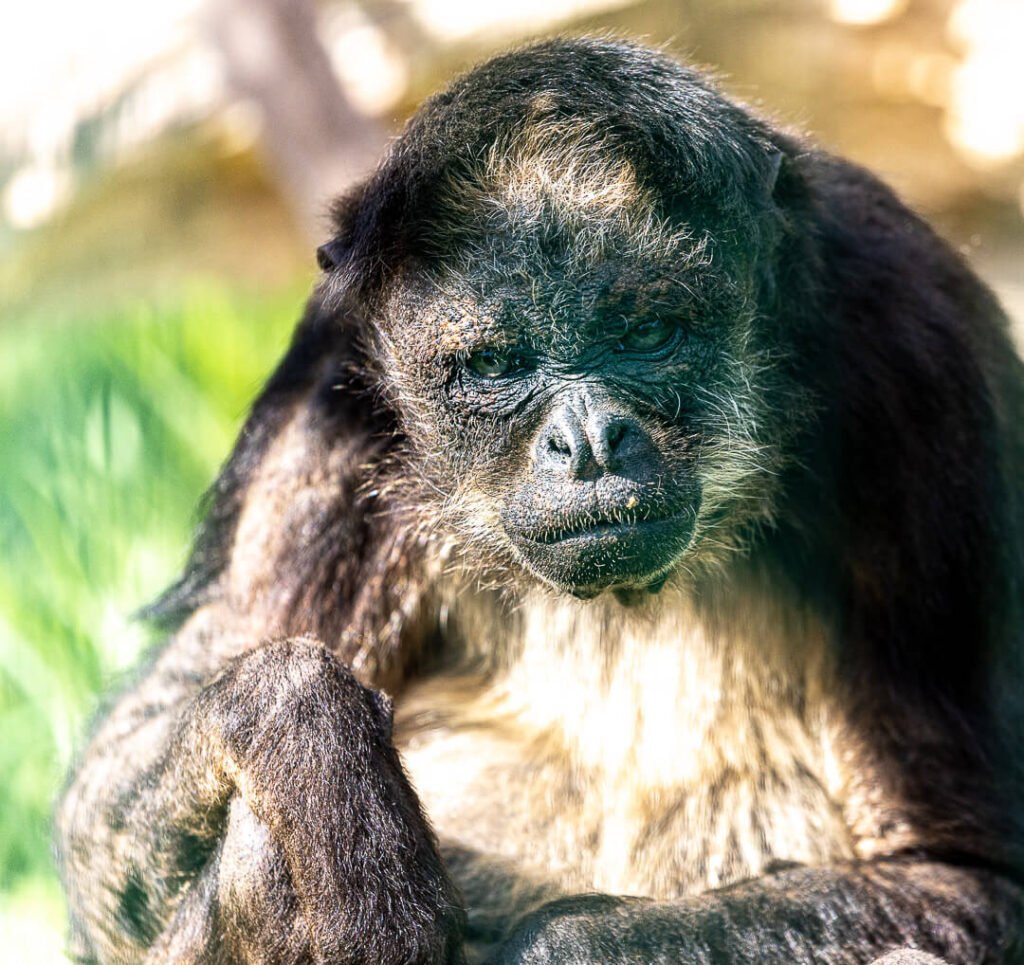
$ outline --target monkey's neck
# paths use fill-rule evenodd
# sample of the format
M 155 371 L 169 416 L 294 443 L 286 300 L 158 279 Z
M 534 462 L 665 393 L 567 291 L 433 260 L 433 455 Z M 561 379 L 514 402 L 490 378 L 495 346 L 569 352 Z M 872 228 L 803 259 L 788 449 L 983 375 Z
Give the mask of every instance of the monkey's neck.
M 466 648 L 467 666 L 420 681 L 398 703 L 395 734 L 405 763 L 441 838 L 477 854 L 497 856 L 552 878 L 566 891 L 596 890 L 671 898 L 750 877 L 778 859 L 816 865 L 854 853 L 840 805 L 843 780 L 823 670 L 824 636 L 814 620 L 731 593 L 728 606 L 705 606 L 665 591 L 642 608 L 624 608 L 611 599 L 586 603 L 540 595 L 526 599 L 511 613 L 481 596 L 461 594 L 450 603 L 448 629 Z

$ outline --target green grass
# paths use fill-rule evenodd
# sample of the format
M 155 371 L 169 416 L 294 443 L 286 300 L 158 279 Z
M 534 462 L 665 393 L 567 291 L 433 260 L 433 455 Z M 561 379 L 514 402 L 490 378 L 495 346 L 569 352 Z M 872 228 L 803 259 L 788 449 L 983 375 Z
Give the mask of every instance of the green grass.
M 270 298 L 243 295 L 208 285 L 192 288 L 170 307 L 125 309 L 108 318 L 23 319 L 0 329 L 0 714 L 0 928 L 8 961 L 30 952 L 35 962 L 59 955 L 63 916 L 51 858 L 49 823 L 53 801 L 101 693 L 113 687 L 150 639 L 131 614 L 168 584 L 184 561 L 198 499 L 228 452 L 248 403 L 285 345 L 303 295 L 294 288 Z

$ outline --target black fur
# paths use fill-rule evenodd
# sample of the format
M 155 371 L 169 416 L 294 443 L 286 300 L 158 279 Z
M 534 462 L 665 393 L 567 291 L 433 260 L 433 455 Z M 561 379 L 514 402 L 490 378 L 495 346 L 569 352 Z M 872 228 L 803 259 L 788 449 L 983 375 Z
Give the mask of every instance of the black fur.
M 1024 829 L 1021 825 L 1024 378 L 999 305 L 960 257 L 870 174 L 777 130 L 721 96 L 705 78 L 647 49 L 608 41 L 555 40 L 490 60 L 423 105 L 371 178 L 336 205 L 337 233 L 318 255 L 326 274 L 284 359 L 262 393 L 216 485 L 186 574 L 150 611 L 176 633 L 143 682 L 123 699 L 94 739 L 62 804 L 59 825 L 75 952 L 84 959 L 319 960 L 362 962 L 456 961 L 485 947 L 501 962 L 865 962 L 904 945 L 960 962 L 1024 962 Z M 711 622 L 765 602 L 820 624 L 830 646 L 829 706 L 843 722 L 837 756 L 848 770 L 841 807 L 856 856 L 824 866 L 795 867 L 786 853 L 754 879 L 702 894 L 556 897 L 527 874 L 441 840 L 470 918 L 467 945 L 459 899 L 391 742 L 390 706 L 362 687 L 385 687 L 397 698 L 471 667 L 455 604 L 472 596 L 500 634 L 514 635 L 514 606 L 541 582 L 585 598 L 606 589 L 652 613 L 675 591 Z M 466 199 L 489 188 L 480 170 L 490 150 L 535 121 L 585 134 L 580 152 L 626 162 L 657 221 L 708 239 L 712 258 L 686 269 L 686 341 L 650 362 L 586 355 L 584 331 L 597 340 L 623 304 L 615 273 L 631 252 L 574 280 L 572 235 L 549 223 L 540 241 L 555 294 L 595 288 L 594 311 L 557 338 L 530 314 L 563 310 L 514 280 L 515 231 Z M 496 331 L 536 348 L 536 369 L 488 384 L 465 374 L 473 350 L 438 348 L 457 312 L 430 321 L 434 297 L 454 264 L 483 300 L 506 290 Z M 729 447 L 702 388 L 746 390 L 750 441 L 766 459 L 706 520 L 712 483 L 702 445 Z M 693 515 L 668 549 L 622 538 L 617 550 L 561 549 L 574 526 L 646 524 L 665 508 Z M 572 445 L 591 445 L 595 411 L 636 435 L 612 487 L 608 457 L 585 452 L 568 483 L 558 475 Z M 444 516 L 465 479 L 506 512 L 489 547 Z M 443 733 L 459 711 L 453 703 L 423 708 L 412 699 L 412 735 Z M 521 534 L 550 534 L 534 559 L 514 549 Z M 502 253 L 491 275 L 470 256 L 483 244 Z M 700 539 L 726 548 L 704 559 Z M 669 829 L 677 814 L 658 792 Z M 752 363 L 740 379 L 736 355 Z

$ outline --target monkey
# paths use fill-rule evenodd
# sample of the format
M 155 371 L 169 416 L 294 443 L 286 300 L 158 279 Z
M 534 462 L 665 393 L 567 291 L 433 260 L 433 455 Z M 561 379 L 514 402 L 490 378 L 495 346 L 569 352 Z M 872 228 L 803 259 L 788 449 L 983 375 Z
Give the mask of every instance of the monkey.
M 987 963 L 1024 962 L 1021 799 L 1024 377 L 999 303 L 958 254 L 874 176 L 727 98 L 705 74 L 628 40 L 558 37 L 500 55 L 465 74 L 418 109 L 371 175 L 334 205 L 332 237 L 317 251 L 321 275 L 284 357 L 260 394 L 210 495 L 185 574 L 148 611 L 167 638 L 97 728 L 58 805 L 57 836 L 75 956 L 82 961 L 640 963 L 870 963 L 877 959 Z

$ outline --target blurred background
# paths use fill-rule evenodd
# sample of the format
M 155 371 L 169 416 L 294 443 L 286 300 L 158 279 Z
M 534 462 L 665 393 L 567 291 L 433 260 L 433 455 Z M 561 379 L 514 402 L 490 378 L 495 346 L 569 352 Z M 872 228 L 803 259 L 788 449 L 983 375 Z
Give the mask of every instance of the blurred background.
M 610 31 L 664 45 L 692 62 L 712 66 L 727 90 L 783 123 L 878 171 L 973 262 L 1024 330 L 1024 0 L 145 0 L 34 0 L 5 9 L 0 43 L 0 924 L 5 961 L 62 961 L 64 914 L 49 847 L 49 814 L 60 783 L 101 693 L 115 686 L 150 640 L 131 614 L 168 584 L 184 559 L 197 500 L 227 453 L 249 400 L 283 348 L 314 274 L 313 247 L 326 238 L 326 202 L 368 167 L 416 104 L 458 70 L 512 43 L 556 32 Z

